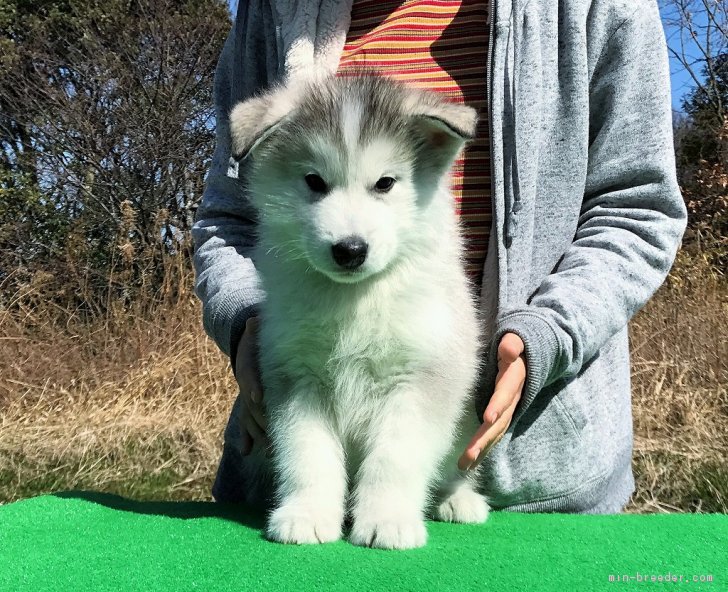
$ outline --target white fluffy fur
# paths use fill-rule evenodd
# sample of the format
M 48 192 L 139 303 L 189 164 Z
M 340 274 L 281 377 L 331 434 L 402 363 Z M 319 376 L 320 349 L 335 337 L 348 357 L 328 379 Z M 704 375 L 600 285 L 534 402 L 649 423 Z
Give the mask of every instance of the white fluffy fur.
M 462 264 L 462 245 L 447 173 L 442 175 L 430 200 L 418 196 L 411 153 L 385 134 L 368 145 L 359 145 L 360 106 L 352 106 L 350 96 L 328 120 L 342 125 L 348 159 L 344 159 L 331 139 L 310 134 L 312 159 L 294 153 L 285 155 L 286 169 L 274 168 L 270 154 L 255 160 L 249 179 L 251 195 L 261 214 L 256 263 L 267 295 L 260 312 L 260 366 L 274 455 L 271 467 L 275 481 L 275 507 L 269 517 L 267 536 L 288 543 L 317 543 L 340 539 L 345 516 L 351 514 L 350 542 L 384 548 L 411 548 L 426 544 L 425 516 L 455 522 L 483 522 L 488 515 L 488 504 L 475 489 L 477 471 L 466 473 L 457 470 L 457 459 L 478 427 L 471 402 L 479 361 L 479 323 Z M 278 116 L 296 117 L 290 93 L 280 93 L 238 105 L 231 115 L 234 145 L 251 146 L 257 138 L 249 123 L 256 118 L 268 129 Z M 361 236 L 370 246 L 360 275 L 343 275 L 330 256 L 330 245 L 350 235 Z M 445 121 L 467 119 L 466 107 L 431 102 L 420 110 Z M 310 169 L 332 182 L 332 190 L 323 199 L 310 199 L 303 178 Z M 244 462 L 251 480 L 270 468 L 258 447 Z M 372 194 L 371 185 L 387 174 L 398 178 L 391 191 L 384 196 Z M 408 111 L 417 106 L 410 95 L 402 95 Z

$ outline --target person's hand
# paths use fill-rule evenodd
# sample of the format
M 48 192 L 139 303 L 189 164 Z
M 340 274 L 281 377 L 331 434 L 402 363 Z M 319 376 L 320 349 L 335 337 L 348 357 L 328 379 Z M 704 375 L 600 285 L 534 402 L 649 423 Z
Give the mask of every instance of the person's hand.
M 526 366 L 524 354 L 524 344 L 520 337 L 512 333 L 507 333 L 500 339 L 498 350 L 498 373 L 496 378 L 495 389 L 483 417 L 484 422 L 472 439 L 458 461 L 458 467 L 462 470 L 474 469 L 481 461 L 492 447 L 499 441 L 510 425 L 517 404 L 520 400 L 526 377 Z
M 263 394 L 257 361 L 257 335 L 259 324 L 259 317 L 250 317 L 247 321 L 243 335 L 239 343 L 236 358 L 236 377 L 240 390 L 240 394 L 244 407 L 244 421 L 241 426 L 243 442 L 243 456 L 251 453 L 255 440 L 268 448 L 269 441 L 266 433 L 267 425 L 262 402 Z

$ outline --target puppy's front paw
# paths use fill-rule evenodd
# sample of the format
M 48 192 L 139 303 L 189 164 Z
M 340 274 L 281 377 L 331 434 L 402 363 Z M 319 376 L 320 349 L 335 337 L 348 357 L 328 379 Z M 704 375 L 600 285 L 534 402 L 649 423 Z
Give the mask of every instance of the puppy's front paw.
M 338 540 L 341 536 L 341 528 L 343 517 L 320 509 L 313 508 L 309 505 L 297 503 L 287 503 L 276 509 L 270 516 L 266 530 L 266 535 L 269 539 L 283 543 L 302 544 L 311 544 L 331 542 Z
M 464 523 L 482 523 L 486 521 L 490 509 L 484 497 L 473 490 L 463 487 L 446 497 L 439 505 L 435 513 L 435 518 L 440 521 Z
M 418 516 L 414 515 L 407 516 L 403 515 L 399 516 L 389 514 L 385 516 L 369 516 L 363 515 L 355 520 L 349 538 L 350 542 L 357 545 L 386 549 L 407 549 L 425 546 L 427 539 L 427 532 L 424 521 Z

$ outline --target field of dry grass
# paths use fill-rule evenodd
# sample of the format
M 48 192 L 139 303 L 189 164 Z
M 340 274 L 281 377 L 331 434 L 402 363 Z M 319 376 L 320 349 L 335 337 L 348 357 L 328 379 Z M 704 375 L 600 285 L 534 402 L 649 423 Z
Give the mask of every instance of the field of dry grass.
M 728 283 L 725 277 L 713 273 L 700 257 L 680 252 L 669 279 L 631 324 L 633 411 L 635 430 L 635 449 L 633 461 L 637 490 L 628 509 L 635 512 L 673 511 L 696 512 L 728 512 L 728 333 L 726 329 L 728 317 Z
M 89 325 L 70 312 L 53 311 L 30 286 L 13 313 L 0 309 L 0 502 L 71 488 L 107 491 L 142 499 L 207 500 L 221 448 L 223 429 L 236 392 L 224 357 L 202 331 L 199 306 L 191 292 L 191 277 L 187 274 L 181 294 L 158 307 L 154 315 L 119 309 Z M 726 280 L 700 268 L 699 259 L 682 254 L 670 279 L 632 324 L 635 437 L 634 465 L 638 488 L 628 512 L 728 512 L 728 376 L 725 334 L 728 288 Z

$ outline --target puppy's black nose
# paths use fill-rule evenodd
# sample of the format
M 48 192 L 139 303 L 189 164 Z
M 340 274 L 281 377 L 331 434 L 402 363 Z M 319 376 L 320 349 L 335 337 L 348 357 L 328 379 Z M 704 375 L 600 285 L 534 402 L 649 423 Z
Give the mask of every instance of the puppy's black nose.
M 332 254 L 335 261 L 340 267 L 349 270 L 355 269 L 362 265 L 366 258 L 368 247 L 367 243 L 359 237 L 352 236 L 332 245 Z

